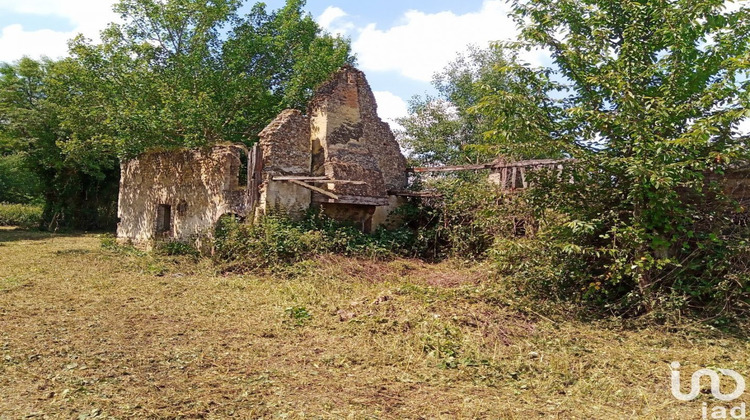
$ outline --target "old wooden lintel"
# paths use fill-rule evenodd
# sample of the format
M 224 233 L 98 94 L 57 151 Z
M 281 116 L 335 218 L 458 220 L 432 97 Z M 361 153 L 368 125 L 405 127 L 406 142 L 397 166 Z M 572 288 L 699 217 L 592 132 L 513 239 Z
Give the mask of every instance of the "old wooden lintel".
M 475 170 L 498 169 L 511 168 L 528 167 L 552 165 L 560 163 L 569 162 L 573 161 L 573 159 L 535 159 L 533 160 L 526 160 L 509 163 L 494 163 L 467 165 L 442 166 L 436 167 L 418 167 L 408 168 L 407 172 L 415 173 L 436 172 L 445 172 L 462 171 Z
M 276 176 L 271 179 L 274 181 L 301 181 L 309 183 L 316 183 L 327 184 L 325 183 L 342 184 L 364 185 L 368 184 L 364 181 L 348 180 L 334 180 L 324 176 L 313 177 L 311 176 Z
M 404 197 L 411 197 L 432 198 L 436 198 L 444 196 L 438 192 L 432 191 L 419 191 L 397 190 L 389 190 L 388 193 L 390 195 Z
M 389 201 L 387 197 L 378 197 L 356 196 L 341 196 L 336 199 L 321 197 L 313 195 L 313 202 L 320 203 L 349 204 L 361 205 L 376 206 L 385 206 L 389 204 Z
M 339 200 L 339 196 L 331 192 L 317 187 L 298 180 L 290 179 L 288 181 L 294 184 L 310 190 L 321 194 L 335 200 Z

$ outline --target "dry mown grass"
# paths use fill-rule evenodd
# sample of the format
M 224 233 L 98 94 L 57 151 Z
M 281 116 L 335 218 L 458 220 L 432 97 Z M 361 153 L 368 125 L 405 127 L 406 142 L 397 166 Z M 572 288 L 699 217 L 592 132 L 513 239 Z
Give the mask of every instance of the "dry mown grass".
M 686 378 L 696 367 L 713 366 L 735 369 L 750 379 L 749 342 L 700 328 L 630 330 L 607 324 L 545 319 L 523 305 L 479 268 L 467 269 L 402 260 L 387 263 L 330 257 L 298 264 L 279 276 L 217 275 L 208 262 L 102 251 L 96 236 L 60 236 L 3 229 L 0 233 L 0 418 L 44 417 L 191 418 L 258 417 L 309 418 L 620 418 L 700 418 L 702 402 L 716 403 L 707 394 L 688 404 L 674 400 L 669 391 L 669 361 L 682 361 Z

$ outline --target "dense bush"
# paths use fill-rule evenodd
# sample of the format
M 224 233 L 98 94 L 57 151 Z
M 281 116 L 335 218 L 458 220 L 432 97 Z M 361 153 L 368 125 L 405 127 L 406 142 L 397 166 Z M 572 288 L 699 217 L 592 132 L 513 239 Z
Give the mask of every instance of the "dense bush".
M 0 155 L 0 202 L 29 204 L 41 200 L 41 184 L 39 179 L 24 163 L 22 154 L 11 154 L 4 156 Z
M 268 216 L 255 223 L 244 223 L 232 217 L 222 218 L 217 225 L 214 240 L 214 257 L 229 268 L 238 270 L 264 268 L 274 268 L 305 260 L 319 254 L 334 253 L 343 255 L 373 258 L 385 258 L 412 253 L 415 234 L 405 229 L 390 231 L 379 229 L 371 235 L 367 235 L 350 225 L 339 223 L 318 213 L 310 213 L 301 221 L 295 221 L 279 216 Z
M 486 173 L 481 176 L 474 174 L 466 174 L 456 177 L 448 177 L 430 180 L 429 187 L 440 194 L 440 198 L 423 201 L 415 205 L 407 218 L 410 226 L 420 232 L 423 246 L 422 255 L 434 259 L 447 258 L 482 259 L 493 245 L 496 238 L 533 235 L 535 228 L 535 223 L 524 200 L 521 195 L 502 191 L 499 186 L 487 182 Z
M 200 251 L 190 244 L 178 241 L 171 240 L 157 243 L 156 249 L 157 253 L 164 255 L 171 256 L 190 256 L 196 258 L 200 256 Z
M 42 219 L 42 209 L 40 206 L 17 204 L 0 203 L 0 226 L 17 226 L 29 228 L 39 226 Z
M 374 258 L 412 257 L 435 261 L 447 258 L 476 259 L 483 258 L 494 243 L 496 237 L 512 236 L 524 228 L 531 234 L 533 221 L 524 214 L 525 209 L 519 197 L 502 193 L 497 187 L 485 182 L 470 182 L 445 178 L 432 184 L 442 195 L 439 199 L 416 200 L 401 207 L 394 216 L 402 222 L 398 229 L 379 228 L 371 234 L 365 234 L 354 226 L 335 221 L 318 212 L 311 212 L 302 221 L 293 221 L 283 217 L 270 216 L 254 224 L 243 223 L 234 218 L 223 218 L 217 225 L 214 241 L 215 257 L 231 267 L 252 269 L 262 267 L 271 267 L 298 262 L 320 254 L 332 253 L 341 255 Z

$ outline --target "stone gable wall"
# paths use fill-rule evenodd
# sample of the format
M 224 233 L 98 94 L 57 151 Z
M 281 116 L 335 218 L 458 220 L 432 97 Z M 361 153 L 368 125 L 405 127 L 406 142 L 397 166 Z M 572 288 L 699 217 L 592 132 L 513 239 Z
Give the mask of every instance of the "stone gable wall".
M 312 203 L 320 202 L 325 212 L 336 219 L 360 223 L 365 230 L 383 223 L 394 208 L 401 204 L 401 200 L 388 195 L 388 190 L 403 190 L 406 186 L 406 161 L 389 126 L 378 117 L 375 98 L 363 72 L 346 65 L 320 87 L 308 106 L 307 117 L 293 111 L 285 111 L 260 134 L 264 159 L 272 168 L 264 169 L 264 173 L 303 175 L 303 161 L 294 156 L 307 154 L 310 158 L 307 171 L 307 176 L 324 176 L 333 180 L 356 181 L 361 183 L 331 183 L 314 185 L 339 196 L 341 200 L 332 200 L 317 192 L 302 192 L 299 187 L 287 182 L 276 182 L 265 176 L 260 208 L 286 208 L 290 214 L 297 214 L 304 203 L 310 204 L 306 197 L 311 196 Z M 360 198 L 367 198 L 382 205 L 354 204 Z M 281 167 L 293 167 L 301 170 L 281 171 Z M 281 152 L 293 148 L 293 153 Z M 283 146 L 270 146 L 278 142 Z M 293 114 L 294 124 L 289 122 Z

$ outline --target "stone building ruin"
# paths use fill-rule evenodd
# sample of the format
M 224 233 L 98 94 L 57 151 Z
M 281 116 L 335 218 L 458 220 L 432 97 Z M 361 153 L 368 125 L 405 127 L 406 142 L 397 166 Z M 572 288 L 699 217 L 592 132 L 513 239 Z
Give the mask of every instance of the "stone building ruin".
M 332 218 L 357 224 L 362 230 L 367 231 L 384 223 L 388 215 L 401 202 L 394 193 L 404 189 L 407 183 L 406 162 L 388 125 L 378 117 L 375 99 L 363 73 L 351 67 L 344 67 L 320 88 L 308 107 L 307 116 L 295 110 L 285 110 L 259 134 L 263 163 L 261 188 L 257 214 L 280 211 L 297 216 L 312 205 L 318 206 Z
M 118 218 L 117 237 L 121 240 L 147 245 L 159 239 L 186 241 L 197 238 L 214 225 L 223 214 L 246 214 L 249 204 L 246 188 L 240 182 L 241 155 L 247 152 L 243 145 L 227 145 L 201 150 L 192 150 L 149 152 L 121 164 L 121 175 L 118 205 Z
M 354 224 L 366 232 L 385 223 L 390 213 L 402 203 L 398 193 L 406 187 L 407 179 L 406 161 L 388 125 L 378 117 L 375 99 L 363 72 L 346 65 L 319 88 L 308 107 L 306 115 L 297 110 L 285 110 L 259 134 L 260 141 L 250 151 L 241 145 L 218 145 L 207 149 L 149 152 L 121 164 L 117 235 L 119 240 L 148 245 L 157 240 L 193 241 L 210 234 L 220 217 L 229 214 L 245 218 L 257 218 L 269 213 L 282 213 L 294 218 L 300 217 L 312 207 L 317 207 L 334 219 Z

